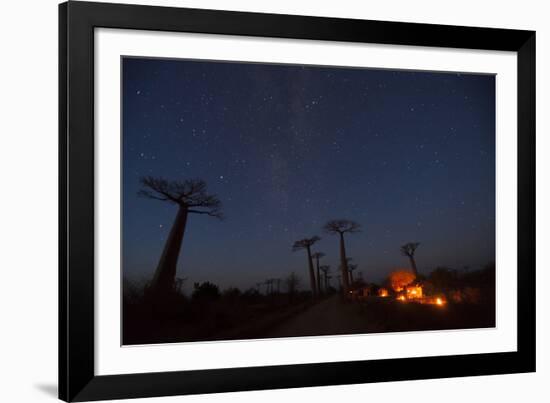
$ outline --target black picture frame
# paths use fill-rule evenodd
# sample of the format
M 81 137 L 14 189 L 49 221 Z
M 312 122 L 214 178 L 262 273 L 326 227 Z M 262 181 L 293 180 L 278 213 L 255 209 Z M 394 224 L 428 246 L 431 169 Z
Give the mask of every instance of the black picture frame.
M 59 398 L 66 401 L 81 401 L 299 387 L 527 372 L 535 372 L 535 32 L 515 30 L 282 15 L 70 1 L 59 5 L 59 333 Z M 98 27 L 301 39 L 509 51 L 517 52 L 518 172 L 518 244 L 517 279 L 518 315 L 517 352 L 496 353 L 273 366 L 96 376 L 94 370 L 94 29 Z

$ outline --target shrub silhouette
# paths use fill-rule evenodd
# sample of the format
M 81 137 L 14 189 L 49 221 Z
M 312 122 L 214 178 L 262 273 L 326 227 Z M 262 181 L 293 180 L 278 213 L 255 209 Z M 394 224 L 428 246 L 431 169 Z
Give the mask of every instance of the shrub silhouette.
M 210 282 L 207 281 L 202 283 L 194 283 L 194 289 L 192 295 L 193 300 L 214 300 L 220 298 L 220 292 L 218 286 Z

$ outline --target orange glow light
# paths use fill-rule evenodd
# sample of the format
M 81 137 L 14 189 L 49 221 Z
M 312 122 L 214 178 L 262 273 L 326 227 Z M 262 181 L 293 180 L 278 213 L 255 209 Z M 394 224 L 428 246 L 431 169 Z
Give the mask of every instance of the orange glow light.
M 410 284 L 415 280 L 415 275 L 411 272 L 407 270 L 399 270 L 391 273 L 389 279 L 391 286 L 395 292 L 400 292 L 406 288 Z
M 419 285 L 413 285 L 411 286 L 407 286 L 406 289 L 406 294 L 407 298 L 412 299 L 421 299 L 423 296 L 423 290 L 421 286 Z

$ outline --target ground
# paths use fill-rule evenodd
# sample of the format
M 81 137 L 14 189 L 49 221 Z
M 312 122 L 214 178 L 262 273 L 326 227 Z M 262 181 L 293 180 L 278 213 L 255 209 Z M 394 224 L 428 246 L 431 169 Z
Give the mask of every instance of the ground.
M 372 297 L 360 302 L 345 301 L 337 294 L 312 306 L 303 312 L 293 317 L 271 330 L 265 337 L 283 337 L 367 333 L 405 331 L 494 327 L 494 308 L 463 304 L 438 306 L 434 305 L 424 305 L 410 302 L 405 303 L 389 298 Z
M 313 335 L 324 335 L 350 333 L 357 333 L 383 331 L 379 324 L 366 321 L 358 308 L 358 304 L 347 303 L 343 303 L 339 295 L 334 295 L 314 305 L 302 313 L 295 316 L 269 332 L 266 337 L 281 337 Z
M 252 339 L 350 334 L 477 328 L 495 327 L 494 301 L 481 304 L 446 304 L 442 306 L 398 301 L 393 298 L 369 297 L 361 301 L 344 300 L 338 293 L 318 300 L 309 299 L 298 303 L 280 306 L 256 305 L 246 308 L 240 304 L 232 306 L 226 302 L 215 305 L 209 309 L 207 305 L 199 305 L 195 320 L 182 316 L 165 321 L 144 320 L 144 316 L 133 315 L 134 320 L 125 324 L 124 344 L 140 344 L 194 341 Z

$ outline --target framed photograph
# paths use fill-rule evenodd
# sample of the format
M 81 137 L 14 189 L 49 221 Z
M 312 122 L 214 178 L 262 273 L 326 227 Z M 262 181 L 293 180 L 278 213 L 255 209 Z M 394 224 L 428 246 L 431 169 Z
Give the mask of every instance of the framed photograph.
M 66 402 L 526 372 L 535 371 L 535 32 L 526 31 L 99 3 L 70 2 L 59 5 L 60 90 L 59 397 Z

